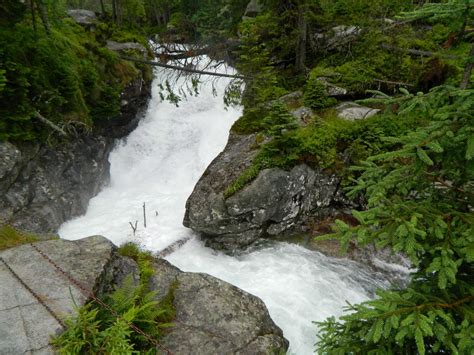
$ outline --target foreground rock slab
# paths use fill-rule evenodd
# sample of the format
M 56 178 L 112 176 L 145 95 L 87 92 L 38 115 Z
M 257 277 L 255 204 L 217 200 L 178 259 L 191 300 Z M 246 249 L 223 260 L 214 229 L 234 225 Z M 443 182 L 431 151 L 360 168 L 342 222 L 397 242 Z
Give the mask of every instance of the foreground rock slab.
M 50 337 L 61 331 L 62 327 L 58 322 L 45 308 L 13 275 L 7 268 L 4 263 L 0 262 L 0 354 L 21 354 L 25 353 L 40 354 L 49 354 L 54 352 L 49 343 Z M 29 244 L 2 251 L 0 256 L 9 266 L 43 301 L 54 313 L 63 318 L 72 313 L 74 309 L 74 302 L 81 307 L 86 301 L 86 297 L 77 287 L 68 281 L 34 249 Z M 113 256 L 113 244 L 103 237 L 91 237 L 75 242 L 58 240 L 35 243 L 37 247 L 44 251 L 56 263 L 82 284 L 92 289 L 97 289 L 104 269 Z
M 157 291 L 157 300 L 166 295 L 175 279 L 174 304 L 177 313 L 174 325 L 162 341 L 162 345 L 174 354 L 268 354 L 272 352 L 286 351 L 288 344 L 281 331 L 272 321 L 262 300 L 210 275 L 183 272 L 162 259 L 156 259 L 154 263 L 155 273 L 151 282 L 152 289 Z M 0 354 L 53 354 L 54 350 L 49 343 L 51 337 L 62 331 L 61 325 L 29 291 L 13 275 L 4 263 L 0 261 Z M 131 259 L 118 255 L 116 247 L 104 237 L 96 236 L 76 241 L 57 240 L 34 243 L 65 271 L 87 288 L 100 295 L 121 285 L 128 274 L 138 283 L 139 277 L 138 265 Z M 40 298 L 61 320 L 74 312 L 74 302 L 80 307 L 87 301 L 87 297 L 51 265 L 29 244 L 2 251 L 0 256 L 8 265 Z

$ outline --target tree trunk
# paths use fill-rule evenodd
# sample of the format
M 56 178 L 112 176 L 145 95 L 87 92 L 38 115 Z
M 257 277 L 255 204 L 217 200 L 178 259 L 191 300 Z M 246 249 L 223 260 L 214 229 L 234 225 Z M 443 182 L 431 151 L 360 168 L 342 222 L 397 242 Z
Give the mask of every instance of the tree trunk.
M 123 6 L 121 6 L 121 4 L 120 0 L 114 0 L 116 3 L 116 16 L 117 14 L 116 23 L 120 26 L 121 26 L 123 21 Z
M 469 86 L 471 74 L 474 66 L 474 43 L 472 43 L 470 52 L 468 57 L 468 61 L 465 67 L 462 80 L 460 86 L 461 89 L 467 89 Z
M 36 19 L 36 15 L 35 11 L 34 0 L 30 0 L 30 8 L 32 16 L 32 20 L 33 28 L 35 33 L 37 32 Z
M 42 0 L 36 0 L 36 4 L 38 8 L 41 20 L 46 33 L 49 35 L 51 34 L 51 28 L 49 22 L 48 16 L 47 9 L 45 5 Z
M 100 0 L 100 2 L 102 17 L 104 18 L 106 17 L 106 13 L 105 9 L 104 2 L 103 0 Z
M 304 73 L 306 68 L 305 65 L 306 57 L 307 35 L 307 23 L 305 15 L 305 10 L 304 5 L 299 4 L 298 7 L 298 45 L 296 55 L 296 70 L 300 73 Z
M 117 0 L 112 0 L 112 14 L 113 20 L 116 24 L 117 22 Z

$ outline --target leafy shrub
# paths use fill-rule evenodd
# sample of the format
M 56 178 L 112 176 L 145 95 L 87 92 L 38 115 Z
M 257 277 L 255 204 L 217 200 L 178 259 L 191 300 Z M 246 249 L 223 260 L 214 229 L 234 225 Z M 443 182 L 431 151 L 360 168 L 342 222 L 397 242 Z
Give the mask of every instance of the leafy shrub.
M 137 245 L 133 243 L 126 243 L 119 248 L 118 253 L 123 256 L 130 257 L 138 263 L 140 271 L 140 284 L 136 287 L 130 274 L 126 279 L 123 285 L 110 294 L 104 296 L 102 300 L 120 316 L 118 318 L 108 310 L 93 303 L 89 303 L 77 310 L 77 314 L 66 321 L 67 330 L 52 341 L 61 354 L 106 353 L 135 353 L 153 351 L 154 346 L 148 338 L 132 330 L 128 325 L 132 323 L 147 334 L 157 341 L 163 336 L 166 329 L 172 326 L 171 322 L 175 318 L 174 299 L 174 293 L 177 286 L 177 281 L 172 282 L 167 294 L 160 301 L 156 301 L 157 292 L 150 292 L 150 279 L 154 272 L 152 266 L 153 258 L 150 252 L 144 251 Z
M 172 325 L 159 319 L 165 314 L 170 313 L 169 305 L 154 300 L 156 293 L 151 291 L 143 295 L 140 288 L 133 285 L 132 277 L 128 277 L 125 281 L 123 286 L 115 291 L 106 298 L 106 303 L 121 316 L 118 318 L 105 309 L 92 303 L 87 304 L 77 310 L 77 315 L 66 321 L 67 330 L 54 339 L 53 343 L 58 349 L 60 354 L 105 353 L 132 353 L 138 350 L 147 350 L 155 348 L 147 338 L 133 331 L 128 325 L 132 323 L 149 335 L 158 340 L 163 334 L 163 330 Z
M 278 102 L 274 102 L 266 115 L 263 119 L 263 124 L 266 129 L 267 134 L 274 137 L 279 137 L 283 134 L 298 127 L 295 117 L 290 114 L 284 105 Z

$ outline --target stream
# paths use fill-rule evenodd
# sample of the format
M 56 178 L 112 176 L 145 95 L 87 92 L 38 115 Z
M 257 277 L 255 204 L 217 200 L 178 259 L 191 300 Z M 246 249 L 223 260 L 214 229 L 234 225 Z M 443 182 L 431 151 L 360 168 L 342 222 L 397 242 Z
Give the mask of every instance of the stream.
M 221 79 L 214 83 L 216 95 L 213 95 L 212 82 L 203 83 L 199 96 L 190 96 L 177 107 L 171 103 L 161 100 L 158 85 L 165 73 L 157 71 L 147 112 L 137 128 L 126 138 L 119 141 L 110 155 L 111 171 L 110 183 L 91 201 L 85 215 L 69 221 L 61 226 L 59 233 L 62 238 L 73 240 L 92 235 L 104 235 L 117 245 L 130 241 L 136 241 L 151 251 L 159 252 L 174 242 L 183 239 L 190 238 L 181 248 L 166 257 L 167 260 L 184 271 L 201 272 L 211 274 L 261 298 L 266 305 L 272 318 L 290 342 L 289 354 L 313 354 L 318 331 L 313 321 L 323 321 L 327 316 L 340 316 L 346 302 L 357 303 L 368 299 L 376 287 L 385 287 L 385 283 L 375 278 L 370 272 L 351 261 L 326 257 L 318 252 L 309 250 L 295 244 L 279 242 L 236 256 L 229 256 L 206 247 L 192 231 L 182 226 L 186 200 L 198 180 L 208 165 L 226 144 L 230 127 L 241 114 L 241 108 L 231 108 L 225 109 L 222 98 L 228 79 Z M 143 225 L 143 203 L 146 203 L 147 229 Z M 137 231 L 134 236 L 130 223 L 134 225 L 137 220 Z

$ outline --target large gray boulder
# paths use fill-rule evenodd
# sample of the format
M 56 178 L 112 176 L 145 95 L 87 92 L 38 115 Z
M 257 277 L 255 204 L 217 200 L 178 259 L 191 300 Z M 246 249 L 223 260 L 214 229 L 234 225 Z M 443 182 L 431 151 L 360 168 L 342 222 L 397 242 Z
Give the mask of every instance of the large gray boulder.
M 89 30 L 93 30 L 98 22 L 98 20 L 96 15 L 93 11 L 82 9 L 72 9 L 67 11 L 67 14 L 78 24 Z
M 273 351 L 286 351 L 288 343 L 283 337 L 282 332 L 271 319 L 265 306 L 261 300 L 225 282 L 205 274 L 185 273 L 161 259 L 155 259 L 153 264 L 155 272 L 151 281 L 151 288 L 157 292 L 157 301 L 167 294 L 171 285 L 175 280 L 174 301 L 176 316 L 174 325 L 160 343 L 174 354 L 267 354 Z M 30 353 L 35 354 L 52 354 L 53 350 L 49 343 L 50 337 L 63 331 L 61 325 L 13 275 L 0 261 L 0 320 L 0 354 Z M 129 274 L 138 284 L 139 273 L 137 264 L 131 259 L 118 255 L 115 246 L 103 237 L 95 236 L 76 241 L 54 240 L 35 244 L 68 274 L 94 293 L 101 295 L 121 285 Z M 28 244 L 0 252 L 7 265 L 62 319 L 74 312 L 73 301 L 80 307 L 88 300 L 82 291 L 60 273 Z
M 338 117 L 348 120 L 358 120 L 368 118 L 380 112 L 380 109 L 376 109 L 360 105 L 354 102 L 347 101 L 342 103 L 335 107 Z
M 155 274 L 152 280 L 153 287 L 164 295 L 173 280 L 177 280 L 177 286 L 174 292 L 176 312 L 175 325 L 162 341 L 162 345 L 175 354 L 268 354 L 272 351 L 280 352 L 287 349 L 288 343 L 283 337 L 282 331 L 272 321 L 264 304 L 260 299 L 245 292 L 227 283 L 206 274 L 188 273 L 183 272 L 163 260 L 158 260 L 155 264 Z
M 240 136 L 232 134 L 225 149 L 210 165 L 197 184 L 186 204 L 186 211 L 184 225 L 202 234 L 208 246 L 233 252 L 250 245 L 264 238 L 273 238 L 288 234 L 301 232 L 309 216 L 313 218 L 326 216 L 336 209 L 342 209 L 348 204 L 339 186 L 340 180 L 338 176 L 313 169 L 304 164 L 298 165 L 289 171 L 276 168 L 262 170 L 256 179 L 227 199 L 224 196 L 224 192 L 231 182 L 250 166 L 256 153 L 254 136 Z

